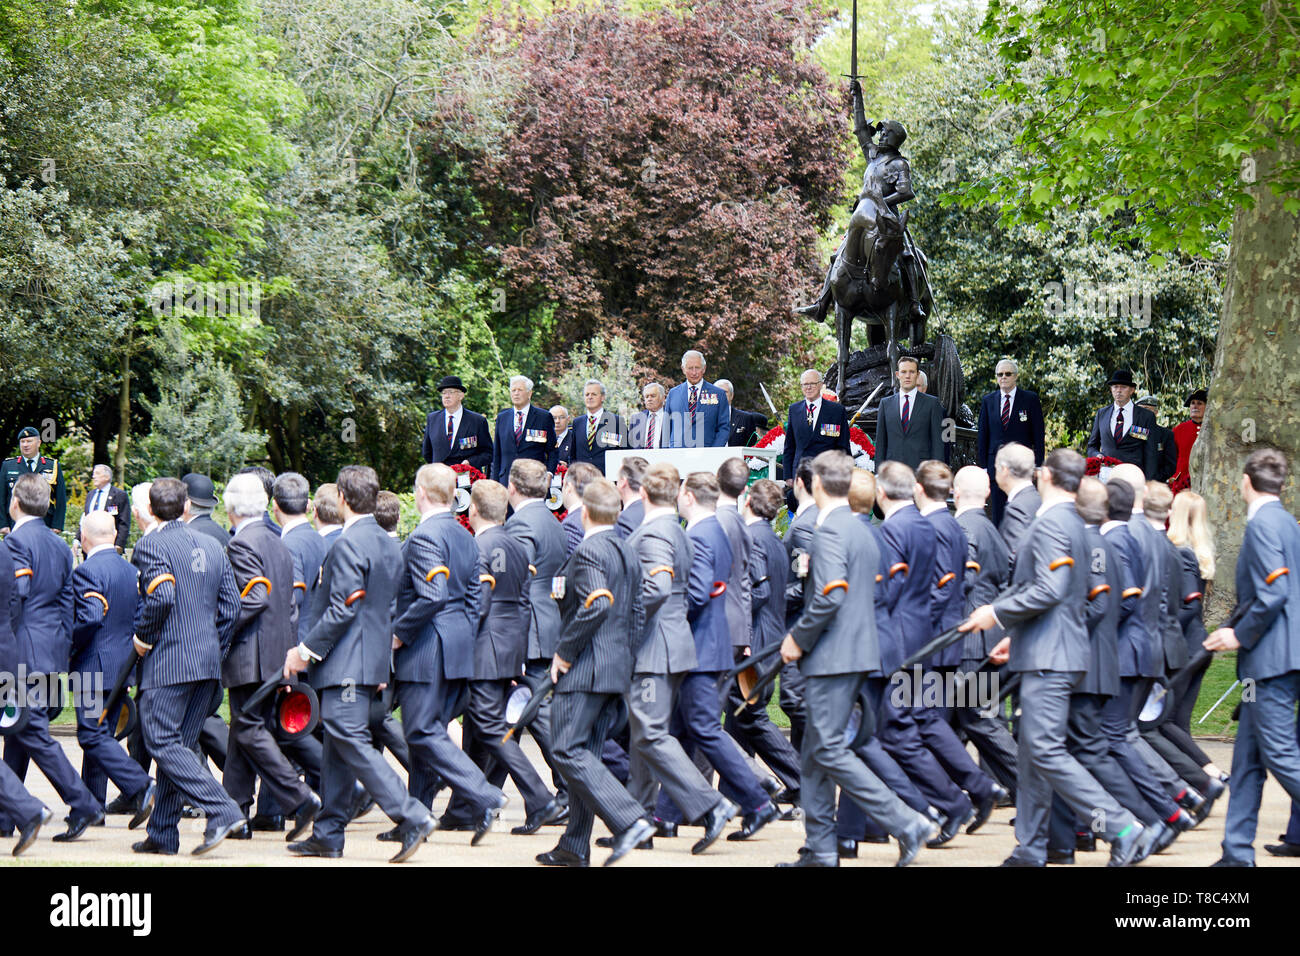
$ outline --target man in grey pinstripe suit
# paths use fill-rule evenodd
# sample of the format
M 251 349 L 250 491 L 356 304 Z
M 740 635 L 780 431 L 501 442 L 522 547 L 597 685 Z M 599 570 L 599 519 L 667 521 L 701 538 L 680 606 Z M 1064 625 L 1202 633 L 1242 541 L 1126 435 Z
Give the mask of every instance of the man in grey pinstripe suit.
M 593 815 L 598 814 L 614 835 L 613 848 L 604 865 L 615 862 L 654 833 L 654 826 L 644 817 L 644 809 L 601 762 L 600 755 L 614 717 L 618 698 L 627 691 L 633 668 L 633 643 L 643 624 L 639 595 L 640 565 L 635 553 L 612 532 L 622 504 L 614 486 L 604 478 L 590 482 L 583 496 L 584 538 L 555 579 L 552 594 L 559 601 L 563 624 L 550 675 L 556 683 L 552 704 L 554 760 L 570 786 L 570 821 L 556 849 L 536 856 L 539 863 L 556 866 L 587 866 Z

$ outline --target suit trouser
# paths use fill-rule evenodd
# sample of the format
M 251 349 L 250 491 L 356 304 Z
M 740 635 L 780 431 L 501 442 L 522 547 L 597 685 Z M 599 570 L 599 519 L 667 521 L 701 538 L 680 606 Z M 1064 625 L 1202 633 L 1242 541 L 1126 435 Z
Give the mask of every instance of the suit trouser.
M 1287 828 L 1283 836 L 1284 842 L 1291 844 L 1300 845 L 1300 801 L 1293 799 Z M 1300 719 L 1298 719 L 1296 725 L 1297 742 L 1300 746 Z
M 1202 767 L 1196 764 L 1188 754 L 1171 739 L 1161 731 L 1167 720 L 1159 726 L 1146 731 L 1139 731 L 1142 739 L 1151 749 L 1172 771 L 1182 781 L 1202 792 L 1207 788 L 1209 779 Z
M 930 803 L 899 764 L 885 749 L 877 736 L 872 735 L 861 749 L 854 752 L 878 778 L 908 806 L 919 813 L 928 815 Z M 861 840 L 868 836 L 886 836 L 885 831 L 869 817 L 842 791 L 840 795 L 837 819 L 837 836 L 842 839 Z M 881 704 L 887 685 L 884 677 L 867 677 L 868 698 L 873 703 L 878 728 L 883 720 Z
M 552 699 L 543 703 L 532 721 L 527 728 L 537 742 L 545 762 L 552 772 L 552 781 L 558 797 L 566 792 L 564 780 L 554 761 L 552 753 L 552 735 L 550 717 Z M 525 680 L 532 686 L 544 686 L 544 682 L 548 680 L 552 660 L 539 658 L 527 660 L 525 664 Z
M 261 776 L 263 789 L 268 791 L 282 812 L 291 813 L 309 799 L 311 792 L 307 785 L 302 781 L 268 728 L 263 712 L 243 713 L 243 706 L 261 684 L 252 683 L 229 688 L 230 728 L 226 763 L 223 772 L 223 786 L 241 808 L 252 806 L 256 779 Z
M 469 681 L 469 709 L 465 724 L 471 746 L 466 749 L 471 755 L 480 757 L 479 765 L 486 768 L 488 760 L 494 761 L 508 772 L 523 796 L 526 815 L 545 809 L 553 797 L 515 738 L 502 742 L 509 726 L 506 720 L 506 707 L 512 683 L 510 679 Z
M 979 768 L 953 728 L 952 708 L 945 704 L 937 706 L 913 706 L 922 740 L 950 778 L 974 800 L 986 799 L 992 795 L 994 782 L 991 776 Z M 946 676 L 956 671 L 957 667 L 941 666 L 933 669 L 940 675 Z M 949 682 L 945 679 L 941 683 L 946 687 Z
M 1009 790 L 1014 791 L 1016 785 L 1017 745 L 1002 715 L 992 716 L 981 706 L 966 706 L 953 708 L 957 726 L 973 744 L 987 767 L 987 772 Z M 963 662 L 961 670 L 967 677 L 967 693 L 981 682 L 977 676 L 981 670 L 981 662 Z M 1000 668 L 983 672 L 997 675 L 999 680 L 1003 680 L 1003 672 Z M 971 703 L 968 695 L 966 702 Z
M 778 681 L 778 704 L 790 722 L 790 743 L 796 752 L 802 751 L 802 741 L 806 723 L 806 709 L 803 699 L 803 677 L 798 668 L 797 662 L 790 662 L 782 665 Z M 793 618 L 787 621 L 787 630 L 794 622 Z
M 1107 700 L 1103 710 L 1102 728 L 1107 738 L 1111 754 L 1134 783 L 1145 800 L 1155 811 L 1161 820 L 1167 820 L 1176 815 L 1178 808 L 1165 788 L 1156 777 L 1151 765 L 1139 749 L 1141 739 L 1137 729 L 1134 701 L 1145 701 L 1149 680 L 1139 677 L 1121 677 L 1119 694 Z
M 303 776 L 305 784 L 312 791 L 318 794 L 321 786 L 320 773 L 323 745 L 317 734 L 311 734 L 291 741 L 278 742 L 280 750 Z M 279 803 L 269 788 L 264 786 L 259 789 L 257 801 L 257 814 L 269 816 L 283 815 L 286 811 Z
M 1300 671 L 1292 671 L 1279 676 L 1257 680 L 1255 686 L 1255 702 L 1242 702 L 1238 731 L 1233 752 L 1229 799 L 1222 845 L 1224 858 L 1244 862 L 1254 862 L 1253 844 L 1265 780 L 1270 771 L 1294 802 L 1300 800 L 1300 746 L 1296 732 L 1296 708 L 1300 693 Z
M 1012 855 L 1037 864 L 1045 863 L 1053 792 L 1059 794 L 1076 816 L 1092 821 L 1097 833 L 1110 842 L 1133 825 L 1135 820 L 1067 750 L 1067 740 L 1072 688 L 1080 682 L 1082 672 L 1024 671 L 1021 678 L 1021 707 L 1016 825 L 1017 848 Z
M 558 847 L 582 857 L 588 857 L 594 816 L 598 815 L 613 834 L 622 833 L 645 815 L 643 808 L 616 779 L 599 758 L 616 713 L 617 695 L 579 691 L 553 693 L 551 703 L 553 756 L 557 766 L 567 782 L 570 795 L 570 816 Z
M 837 785 L 873 820 L 889 833 L 899 837 L 917 825 L 918 815 L 884 784 L 848 747 L 844 740 L 844 731 L 864 677 L 861 673 L 829 676 L 804 676 L 804 698 L 808 715 L 801 768 L 801 801 L 805 816 L 805 847 L 822 860 L 836 860 L 835 789 Z
M 96 800 L 66 757 L 61 746 L 52 739 L 49 728 L 51 708 L 42 705 L 45 698 L 43 687 L 28 689 L 29 723 L 20 733 L 5 738 L 3 759 L 20 783 L 25 780 L 29 762 L 34 762 L 54 786 L 60 797 L 70 808 L 74 819 L 94 815 L 104 808 L 102 803 Z M 0 829 L 6 829 L 13 826 L 13 821 L 0 819 Z
M 1182 750 L 1201 770 L 1212 761 L 1191 735 L 1190 725 L 1195 705 L 1204 676 L 1212 660 L 1208 657 L 1192 671 L 1179 671 L 1178 694 L 1174 710 L 1170 718 L 1160 725 L 1159 732 Z
M 720 717 L 722 701 L 717 685 L 722 672 L 707 672 L 693 671 L 686 675 L 680 685 L 670 729 L 689 756 L 701 751 L 718 773 L 723 795 L 736 802 L 745 813 L 753 812 L 770 801 L 736 741 L 722 729 Z M 682 819 L 681 810 L 672 805 L 666 794 L 661 792 L 655 812 L 660 819 L 675 821 Z
M 738 716 L 735 712 L 744 702 L 736 681 L 730 681 L 727 691 L 724 727 L 749 755 L 757 754 L 786 788 L 796 791 L 799 787 L 799 756 L 793 746 L 771 721 L 767 709 L 772 693 L 771 687 L 754 704 L 745 704 Z M 736 662 L 743 660 L 744 654 L 737 651 Z
M 905 706 L 906 689 L 892 684 L 882 693 L 878 737 L 886 751 L 912 779 L 928 802 L 949 817 L 963 818 L 971 811 L 971 801 L 951 779 L 922 739 L 917 711 L 923 709 Z
M 668 732 L 678 691 L 686 675 L 638 673 L 634 675 L 625 699 L 629 712 L 630 755 L 628 790 L 648 814 L 653 812 L 659 785 L 680 810 L 685 820 L 692 822 L 699 820 L 719 803 L 720 797 L 709 785 L 676 738 Z
M 397 700 L 402 712 L 402 725 L 413 766 L 412 793 L 416 793 L 414 772 L 418 770 L 427 777 L 437 776 L 463 798 L 476 812 L 500 805 L 502 792 L 488 782 L 482 771 L 463 750 L 455 745 L 448 734 L 446 717 L 448 702 L 460 694 L 459 681 L 449 681 L 442 677 L 441 650 L 435 651 L 433 666 L 434 679 L 430 681 L 398 681 L 396 685 Z
M 130 756 L 112 733 L 109 725 L 98 723 L 101 707 L 83 706 L 79 702 L 76 709 L 77 739 L 83 753 L 81 775 L 83 781 L 96 800 L 102 804 L 106 798 L 107 782 L 109 778 L 123 795 L 132 796 L 139 794 L 150 782 L 149 776 Z
M 157 792 L 155 808 L 148 822 L 147 835 L 153 842 L 169 850 L 179 848 L 178 822 L 184 802 L 194 806 L 207 816 L 209 828 L 243 820 L 243 812 L 217 781 L 195 752 L 202 727 L 209 714 L 213 690 L 220 683 L 214 679 L 148 688 L 142 692 L 137 702 L 145 742 L 157 765 Z

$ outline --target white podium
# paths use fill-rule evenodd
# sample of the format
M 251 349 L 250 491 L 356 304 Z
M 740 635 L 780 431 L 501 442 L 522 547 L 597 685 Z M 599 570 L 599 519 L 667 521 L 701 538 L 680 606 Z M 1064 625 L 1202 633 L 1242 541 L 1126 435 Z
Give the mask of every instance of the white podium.
M 760 458 L 767 462 L 768 478 L 776 479 L 776 463 L 780 453 L 770 448 L 725 446 L 717 447 L 654 449 L 630 449 L 610 450 L 605 453 L 606 477 L 612 481 L 616 480 L 623 460 L 630 455 L 644 457 L 651 465 L 665 461 L 674 465 L 683 478 L 691 472 L 704 471 L 715 473 L 723 461 L 737 457 L 744 459 Z

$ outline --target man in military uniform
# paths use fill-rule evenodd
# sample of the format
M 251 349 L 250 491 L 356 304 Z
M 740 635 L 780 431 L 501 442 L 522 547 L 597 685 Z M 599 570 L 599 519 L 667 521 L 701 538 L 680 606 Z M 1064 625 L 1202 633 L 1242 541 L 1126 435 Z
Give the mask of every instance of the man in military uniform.
M 18 435 L 20 456 L 5 459 L 0 469 L 0 485 L 3 489 L 3 498 L 0 502 L 0 528 L 7 532 L 12 524 L 8 510 L 14 484 L 21 475 L 29 472 L 38 474 L 48 481 L 50 489 L 50 507 L 43 519 L 45 524 L 55 531 L 63 532 L 67 495 L 62 468 L 58 460 L 40 455 L 41 438 L 36 428 L 28 426 L 21 429 Z

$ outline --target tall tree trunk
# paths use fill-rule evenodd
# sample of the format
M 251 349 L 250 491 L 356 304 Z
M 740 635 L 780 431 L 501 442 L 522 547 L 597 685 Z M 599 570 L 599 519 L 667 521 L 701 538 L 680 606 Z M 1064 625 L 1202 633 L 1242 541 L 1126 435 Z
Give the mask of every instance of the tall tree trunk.
M 1235 566 L 1245 526 L 1245 506 L 1238 491 L 1244 460 L 1255 449 L 1272 446 L 1286 453 L 1292 474 L 1283 492 L 1284 503 L 1295 513 L 1297 472 L 1300 468 L 1300 217 L 1284 211 L 1282 200 L 1264 185 L 1278 161 L 1300 161 L 1300 140 L 1284 141 L 1279 151 L 1256 156 L 1255 208 L 1236 210 L 1207 412 L 1189 463 L 1194 489 L 1206 497 L 1218 558 L 1215 622 L 1233 599 Z
M 301 418 L 299 409 L 295 406 L 285 410 L 285 441 L 289 468 L 299 473 L 303 473 L 303 451 L 301 437 Z
M 121 376 L 118 404 L 118 438 L 114 456 L 115 481 L 120 488 L 125 488 L 125 469 L 130 427 L 130 398 L 131 376 L 130 356 L 131 342 L 129 329 L 127 339 L 120 358 Z

